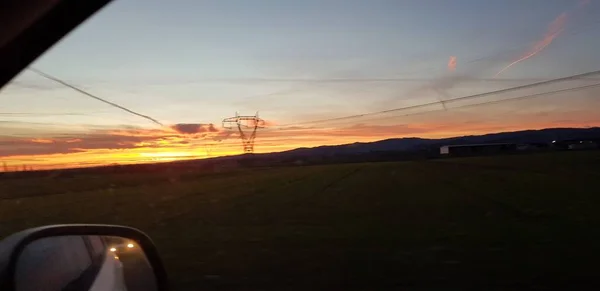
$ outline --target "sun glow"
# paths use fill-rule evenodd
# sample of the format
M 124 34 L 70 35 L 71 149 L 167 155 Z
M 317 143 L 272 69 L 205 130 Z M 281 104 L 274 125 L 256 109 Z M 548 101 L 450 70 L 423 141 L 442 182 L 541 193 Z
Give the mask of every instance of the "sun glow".
M 195 156 L 195 154 L 194 153 L 186 152 L 155 152 L 151 153 L 140 153 L 140 156 L 144 157 L 157 158 L 182 158 Z

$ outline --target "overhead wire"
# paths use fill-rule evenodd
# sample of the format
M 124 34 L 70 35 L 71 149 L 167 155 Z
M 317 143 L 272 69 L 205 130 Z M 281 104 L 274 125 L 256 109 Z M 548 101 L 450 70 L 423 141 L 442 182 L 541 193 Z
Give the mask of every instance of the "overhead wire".
M 590 77 L 600 73 L 599 71 L 590 72 L 566 77 L 520 86 L 489 92 L 446 100 L 443 102 L 450 103 L 464 100 L 480 98 L 491 95 L 541 86 L 563 81 L 574 80 Z M 577 87 L 533 94 L 506 99 L 498 100 L 493 100 L 481 103 L 465 105 L 451 108 L 453 109 L 472 106 L 476 106 L 503 102 L 520 99 L 532 98 L 552 94 L 571 91 L 582 90 L 600 86 L 600 84 L 592 84 L 594 85 L 581 86 Z M 439 101 L 429 103 L 375 112 L 338 118 L 292 124 L 294 125 L 307 124 L 311 124 L 343 120 L 387 113 L 426 107 L 442 103 Z M 441 110 L 441 109 L 412 113 L 402 115 L 388 116 L 381 118 L 377 118 L 361 121 L 368 121 L 385 119 L 390 118 L 397 118 L 417 114 L 421 114 Z M 239 147 L 239 141 L 231 142 L 222 142 L 216 147 L 221 148 L 235 148 Z M 277 141 L 290 141 L 286 139 L 269 138 L 267 143 L 262 146 L 278 146 Z M 204 144 L 197 144 L 200 146 L 207 146 Z M 290 126 L 289 124 L 283 126 Z
M 450 108 L 448 109 L 451 110 L 461 108 L 473 107 L 507 102 L 521 100 L 537 98 L 539 97 L 577 91 L 585 90 L 595 88 L 600 88 L 600 81 L 599 83 L 588 85 L 584 85 L 563 89 L 559 89 L 551 91 L 531 94 L 504 99 L 487 101 L 479 103 L 462 105 Z M 362 122 L 369 121 L 376 121 L 386 119 L 392 119 L 415 115 L 425 114 L 445 110 L 440 108 L 430 110 L 417 112 L 413 112 L 399 115 L 381 117 L 362 120 Z M 264 146 L 278 146 L 277 141 L 285 142 L 289 142 L 289 138 L 281 138 L 271 137 L 267 139 L 268 144 L 261 144 Z M 238 142 L 223 142 L 218 145 L 219 148 L 235 147 L 239 147 Z M 428 104 L 431 105 L 440 104 L 438 102 Z M 317 128 L 323 130 L 327 130 L 327 128 Z M 315 129 L 316 128 L 308 128 L 304 130 Z M 204 145 L 203 143 L 198 145 Z
M 596 83 L 596 84 L 580 86 L 571 88 L 554 90 L 555 91 L 544 92 L 515 97 L 504 99 L 496 100 L 492 100 L 484 102 L 472 104 L 468 104 L 454 107 L 447 108 L 448 111 L 455 109 L 473 107 L 507 102 L 521 100 L 537 98 L 543 96 L 556 94 L 589 89 L 596 88 L 600 88 L 600 83 Z M 391 119 L 409 116 L 424 114 L 440 111 L 444 111 L 447 109 L 440 108 L 424 111 L 408 113 L 399 115 L 389 116 L 380 117 L 361 120 L 361 122 L 374 121 L 378 121 L 386 119 Z
M 97 96 L 90 93 L 82 89 L 68 83 L 60 79 L 34 68 L 30 67 L 27 69 L 43 77 L 58 83 L 74 90 L 82 94 L 99 101 L 132 114 L 150 121 L 161 126 L 165 126 L 161 122 L 147 115 L 145 115 L 129 109 L 120 105 Z
M 365 113 L 332 118 L 286 124 L 278 125 L 279 129 L 292 126 L 328 123 L 330 122 L 343 120 L 354 119 L 375 115 L 379 115 L 398 111 L 422 108 L 434 105 L 439 105 L 443 102 L 447 104 L 466 100 L 480 98 L 493 95 L 537 87 L 554 83 L 581 79 L 600 74 L 600 70 L 590 72 L 554 79 L 518 86 L 482 93 L 449 99 L 442 101 L 435 101 L 421 104 L 378 111 Z
M 492 100 L 484 102 L 472 104 L 469 104 L 453 107 L 448 110 L 451 110 L 460 108 L 473 107 L 514 101 L 537 98 L 544 96 L 577 91 L 595 88 L 600 88 L 600 83 L 589 85 L 585 85 L 569 88 L 555 90 L 551 91 L 525 95 L 521 96 L 498 100 Z M 440 108 L 416 112 L 412 112 L 398 115 L 379 117 L 363 120 L 360 122 L 375 121 L 380 121 L 386 119 L 393 119 L 411 116 L 431 113 L 434 112 L 443 111 L 446 109 Z M 324 136 L 330 135 L 334 132 L 344 133 L 344 131 L 350 128 L 314 128 L 310 127 L 303 130 L 323 130 L 319 133 Z M 267 139 L 268 143 L 261 143 L 261 146 L 265 146 L 269 147 L 276 146 L 281 146 L 277 141 L 280 141 L 284 143 L 288 143 L 290 142 L 289 138 L 283 137 L 278 139 L 272 137 Z M 219 145 L 219 148 L 232 148 L 239 147 L 238 143 L 232 142 Z

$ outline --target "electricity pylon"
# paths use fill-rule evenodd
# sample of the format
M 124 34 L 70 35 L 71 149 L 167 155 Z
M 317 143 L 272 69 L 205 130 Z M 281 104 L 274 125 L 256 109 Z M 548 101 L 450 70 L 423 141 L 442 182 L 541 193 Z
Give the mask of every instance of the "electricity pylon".
M 265 123 L 264 120 L 260 119 L 257 112 L 255 116 L 241 116 L 236 112 L 235 117 L 226 118 L 222 122 L 222 127 L 228 129 L 232 129 L 237 128 L 239 132 L 242 143 L 244 153 L 254 153 L 254 141 L 256 137 L 257 130 L 260 128 L 264 128 Z M 245 132 L 244 129 L 252 131 L 250 132 Z

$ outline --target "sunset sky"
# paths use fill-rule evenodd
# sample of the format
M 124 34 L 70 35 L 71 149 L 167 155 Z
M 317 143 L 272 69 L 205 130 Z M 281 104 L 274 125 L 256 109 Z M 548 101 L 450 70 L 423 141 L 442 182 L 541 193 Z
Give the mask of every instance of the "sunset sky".
M 30 71 L 25 71 L 0 91 L 0 162 L 11 168 L 26 166 L 41 169 L 162 161 L 239 154 L 243 150 L 237 132 L 222 128 L 221 121 L 236 114 L 253 115 L 257 110 L 268 126 L 257 133 L 255 152 L 271 152 L 303 147 L 371 141 L 397 137 L 417 137 L 434 138 L 538 128 L 600 126 L 600 89 L 595 87 L 503 102 L 495 102 L 528 95 L 600 84 L 600 74 L 587 78 L 447 103 L 445 108 L 440 104 L 332 121 L 322 120 L 382 111 L 467 96 L 578 74 L 600 70 L 600 1 L 554 0 L 413 0 L 169 0 L 116 0 L 34 62 L 33 67 L 95 95 L 160 121 L 162 126 L 91 98 Z

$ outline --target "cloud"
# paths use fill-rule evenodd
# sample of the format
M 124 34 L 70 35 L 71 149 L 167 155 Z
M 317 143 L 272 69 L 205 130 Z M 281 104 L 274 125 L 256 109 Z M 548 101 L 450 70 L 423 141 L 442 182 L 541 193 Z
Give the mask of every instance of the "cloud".
M 221 142 L 221 141 L 229 139 L 233 137 L 237 137 L 238 135 L 239 134 L 235 131 L 231 130 L 226 130 L 218 132 L 216 135 L 215 135 L 210 138 L 214 141 Z
M 35 143 L 46 144 L 51 144 L 55 142 L 51 139 L 35 138 L 36 139 L 31 139 L 31 142 Z
M 56 154 L 66 154 L 97 150 L 125 150 L 147 148 L 165 149 L 186 148 L 193 151 L 200 142 L 219 142 L 240 136 L 237 130 L 223 130 L 218 128 L 213 124 L 204 124 L 182 123 L 156 129 L 148 129 L 131 126 L 121 126 L 117 128 L 91 128 L 84 131 L 76 132 L 72 131 L 68 134 L 64 134 L 67 130 L 31 132 L 23 131 L 21 127 L 13 124 L 8 124 L 0 129 L 7 134 L 0 134 L 0 157 L 17 156 L 34 156 Z
M 48 134 L 43 137 L 11 136 L 0 136 L 0 156 L 29 155 L 66 154 L 99 149 L 118 150 L 140 148 L 178 147 L 188 145 L 191 139 L 204 138 L 199 136 L 190 137 L 164 129 L 143 129 L 131 127 L 126 128 L 110 129 L 98 129 L 90 130 L 85 133 L 57 134 Z M 206 131 L 216 130 L 207 126 Z
M 113 135 L 109 133 L 94 133 L 76 137 L 58 137 L 39 139 L 41 138 L 26 138 L 4 137 L 0 138 L 0 156 L 25 155 L 65 154 L 79 152 L 96 149 L 129 149 L 138 147 L 142 144 L 159 140 L 157 138 L 149 137 L 133 136 Z M 150 143 L 145 146 L 152 146 Z
M 189 123 L 179 123 L 181 124 L 177 124 L 170 126 L 170 128 L 181 134 L 192 134 L 205 133 L 209 132 L 212 133 L 219 132 L 219 131 L 211 122 L 211 124 Z

